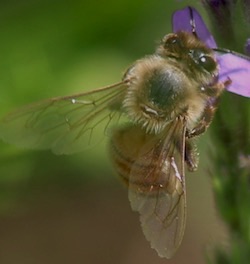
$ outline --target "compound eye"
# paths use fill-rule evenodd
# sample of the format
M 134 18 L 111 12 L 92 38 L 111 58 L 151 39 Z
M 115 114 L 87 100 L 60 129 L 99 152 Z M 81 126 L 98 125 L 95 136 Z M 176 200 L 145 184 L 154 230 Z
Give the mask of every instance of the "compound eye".
M 215 61 L 212 57 L 206 55 L 202 55 L 198 60 L 199 65 L 205 69 L 206 71 L 211 72 L 215 70 L 217 65 Z

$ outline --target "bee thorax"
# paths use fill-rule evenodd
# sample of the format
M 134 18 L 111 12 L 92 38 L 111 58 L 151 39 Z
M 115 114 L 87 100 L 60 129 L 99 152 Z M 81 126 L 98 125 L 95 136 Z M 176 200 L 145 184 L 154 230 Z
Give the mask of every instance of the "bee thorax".
M 185 74 L 169 60 L 160 57 L 155 55 L 156 56 L 151 56 L 137 62 L 134 66 L 130 68 L 125 76 L 125 78 L 130 80 L 129 86 L 123 104 L 124 109 L 133 122 L 137 123 L 149 133 L 153 133 L 158 134 L 165 128 L 168 123 L 174 120 L 177 116 L 186 111 L 185 98 L 189 91 L 190 82 Z

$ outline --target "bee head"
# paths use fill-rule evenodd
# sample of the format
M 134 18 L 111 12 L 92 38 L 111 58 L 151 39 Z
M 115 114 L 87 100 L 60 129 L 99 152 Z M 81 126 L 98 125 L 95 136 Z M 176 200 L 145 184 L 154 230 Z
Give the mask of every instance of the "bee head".
M 213 50 L 209 48 L 201 41 L 194 35 L 187 32 L 181 31 L 177 33 L 172 33 L 165 36 L 162 40 L 159 46 L 156 51 L 158 55 L 176 62 L 182 70 L 192 77 L 196 79 L 200 82 L 205 84 L 209 84 L 213 82 L 218 76 L 218 65 L 215 58 Z

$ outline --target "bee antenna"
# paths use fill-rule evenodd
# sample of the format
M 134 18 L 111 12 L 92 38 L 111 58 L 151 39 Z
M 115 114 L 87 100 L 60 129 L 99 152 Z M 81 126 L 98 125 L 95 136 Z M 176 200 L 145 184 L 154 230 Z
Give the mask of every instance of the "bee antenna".
M 250 61 L 250 57 L 246 55 L 233 51 L 229 49 L 223 48 L 217 47 L 219 48 L 213 48 L 214 51 L 219 53 L 226 54 L 231 54 L 236 56 L 247 60 Z
M 196 31 L 196 26 L 194 17 L 192 8 L 189 6 L 188 7 L 190 14 L 190 25 L 192 29 L 192 33 L 198 40 L 198 37 Z

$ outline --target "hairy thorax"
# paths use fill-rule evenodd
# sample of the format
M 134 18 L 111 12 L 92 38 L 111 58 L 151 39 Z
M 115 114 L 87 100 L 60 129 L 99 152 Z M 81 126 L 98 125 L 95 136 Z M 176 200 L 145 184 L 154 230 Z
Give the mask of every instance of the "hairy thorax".
M 124 102 L 123 101 L 123 106 L 129 117 L 137 124 L 141 125 L 149 133 L 159 134 L 165 127 L 168 124 L 180 115 L 186 116 L 187 124 L 187 128 L 191 130 L 198 121 L 204 110 L 206 102 L 206 97 L 201 91 L 200 83 L 191 76 L 190 76 L 183 70 L 183 66 L 170 59 L 163 58 L 157 55 L 153 55 L 138 61 L 128 70 L 123 79 L 128 79 L 130 80 Z

